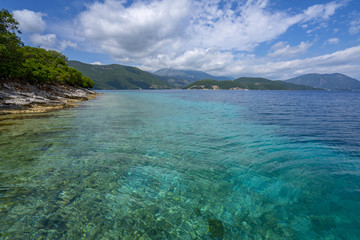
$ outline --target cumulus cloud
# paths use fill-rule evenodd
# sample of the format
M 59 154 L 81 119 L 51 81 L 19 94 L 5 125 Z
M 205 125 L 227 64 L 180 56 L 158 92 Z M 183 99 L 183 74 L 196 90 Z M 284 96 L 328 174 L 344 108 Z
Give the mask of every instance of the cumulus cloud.
M 13 11 L 14 18 L 19 22 L 20 30 L 24 32 L 35 33 L 40 33 L 44 31 L 46 27 L 45 21 L 41 18 L 46 15 L 40 12 L 35 12 L 25 9 L 23 10 L 17 10 Z
M 345 4 L 345 2 L 340 2 L 335 1 L 325 4 L 317 4 L 310 7 L 304 11 L 303 16 L 303 21 L 308 21 L 313 19 L 320 18 L 327 20 L 332 15 L 333 15 L 338 8 L 344 6 Z
M 47 25 L 43 18 L 46 14 L 40 12 L 36 12 L 25 9 L 21 10 L 17 10 L 13 11 L 14 18 L 19 22 L 19 26 L 20 30 L 24 32 L 29 38 L 32 44 L 45 48 L 50 49 L 54 49 L 62 51 L 69 47 L 75 48 L 77 47 L 77 43 L 67 40 L 59 39 L 56 34 L 52 33 L 43 34 L 47 27 Z
M 228 72 L 235 76 L 241 76 L 248 75 L 268 77 L 275 79 L 285 79 L 307 73 L 319 73 L 340 72 L 349 74 L 354 77 L 358 77 L 358 67 L 360 63 L 360 45 L 355 47 L 350 48 L 332 53 L 310 58 L 292 60 L 288 61 L 269 61 L 269 59 L 261 60 L 260 59 L 239 61 L 227 67 L 228 68 L 223 71 Z
M 35 33 L 30 36 L 30 40 L 34 45 L 47 49 L 54 49 L 60 51 L 62 51 L 69 47 L 73 48 L 77 48 L 77 43 L 68 40 L 64 40 L 58 39 L 57 35 L 55 34 L 41 34 Z
M 293 16 L 288 15 L 284 12 L 272 12 L 267 7 L 267 1 L 263 0 L 248 1 L 243 5 L 237 5 L 233 8 L 237 1 L 230 1 L 225 7 L 219 8 L 219 1 L 202 2 L 198 3 L 192 19 L 192 23 L 190 29 L 191 35 L 194 36 L 193 40 L 194 44 L 202 46 L 206 48 L 213 47 L 221 47 L 223 50 L 252 51 L 259 43 L 271 40 L 286 32 L 289 27 L 301 21 L 301 15 Z
M 270 57 L 276 57 L 283 56 L 287 57 L 290 56 L 294 56 L 298 54 L 306 52 L 307 49 L 312 46 L 312 43 L 306 42 L 302 42 L 297 46 L 292 47 L 286 42 L 280 41 L 272 46 L 270 49 L 271 52 L 267 55 Z
M 234 56 L 229 52 L 223 52 L 216 49 L 210 49 L 194 48 L 196 49 L 189 50 L 180 55 L 173 57 L 174 56 L 162 55 L 156 56 L 144 59 L 139 67 L 145 70 L 154 70 L 170 66 L 177 69 L 200 69 L 204 71 L 211 72 L 217 72 L 218 75 L 226 66 L 232 65 L 234 60 Z
M 165 46 L 171 51 L 176 50 L 177 40 L 180 36 L 184 36 L 184 32 L 189 15 L 191 11 L 191 2 L 188 0 L 168 0 L 145 2 L 135 2 L 126 8 L 123 1 L 105 0 L 104 4 L 97 2 L 90 6 L 87 11 L 82 13 L 79 18 L 81 34 L 98 44 L 106 52 L 111 54 L 116 57 L 144 57 L 164 51 Z
M 31 34 L 30 40 L 36 45 L 46 48 L 51 48 L 55 47 L 55 46 L 57 42 L 57 38 L 55 34 L 47 34 L 43 35 L 39 34 L 33 34 L 32 36 Z
M 88 9 L 78 16 L 78 34 L 83 36 L 92 43 L 122 63 L 140 62 L 142 65 L 150 59 L 154 62 L 160 62 L 164 59 L 176 63 L 183 59 L 188 59 L 189 63 L 193 61 L 189 54 L 204 52 L 214 49 L 221 51 L 245 51 L 250 53 L 261 43 L 275 39 L 296 24 L 306 24 L 306 22 L 318 19 L 327 20 L 342 4 L 335 2 L 314 5 L 295 15 L 291 15 L 283 11 L 275 11 L 270 8 L 267 0 L 248 0 L 244 2 L 233 0 L 226 1 L 214 0 L 203 1 L 181 0 L 168 0 L 136 1 L 132 2 L 111 0 L 106 0 L 102 2 L 98 2 L 88 5 Z M 309 47 L 309 43 L 303 43 L 296 47 L 287 47 L 294 53 L 302 51 Z
M 78 46 L 77 43 L 67 40 L 62 40 L 58 42 L 57 50 L 62 51 L 69 47 L 74 48 L 76 48 Z

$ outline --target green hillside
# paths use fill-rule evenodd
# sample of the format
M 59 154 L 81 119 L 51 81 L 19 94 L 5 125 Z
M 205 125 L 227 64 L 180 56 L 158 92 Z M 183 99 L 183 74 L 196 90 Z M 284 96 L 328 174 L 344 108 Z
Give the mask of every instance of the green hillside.
M 135 67 L 126 66 L 114 64 L 110 65 L 93 65 L 80 62 L 76 61 L 68 61 L 68 65 L 80 71 L 84 75 L 91 78 L 95 82 L 94 89 L 105 89 L 109 90 L 122 89 L 164 89 L 171 88 L 170 84 L 147 72 L 141 70 Z
M 168 68 L 164 68 L 154 72 L 155 75 L 165 77 L 174 81 L 179 80 L 180 85 L 181 84 L 186 82 L 191 83 L 200 80 L 205 79 L 224 80 L 228 80 L 231 78 L 227 77 L 219 77 L 213 76 L 205 72 L 192 70 L 180 70 Z M 186 86 L 188 84 L 186 84 L 182 86 Z
M 189 79 L 175 78 L 177 77 L 161 76 L 157 75 L 155 76 L 162 80 L 168 83 L 174 87 L 175 88 L 182 88 L 192 83 L 192 81 L 187 80 Z
M 313 74 L 308 74 L 286 80 L 286 82 L 305 85 L 314 87 L 319 88 L 335 90 L 360 90 L 360 81 L 339 73 L 327 74 L 321 74 L 311 73 Z
M 262 78 L 255 78 L 243 77 L 232 81 L 230 80 L 223 81 L 219 81 L 208 79 L 197 81 L 184 88 L 187 89 L 211 89 L 234 90 L 239 90 L 243 89 L 256 90 L 318 90 L 311 87 L 294 84 L 288 83 L 281 81 L 274 81 Z
M 228 80 L 232 78 L 226 77 L 219 77 L 213 76 L 205 72 L 200 71 L 188 70 L 180 70 L 169 68 L 163 68 L 153 73 L 157 76 L 157 77 L 167 82 L 176 88 L 182 88 L 196 81 L 204 79 L 212 79 L 221 81 L 222 80 Z

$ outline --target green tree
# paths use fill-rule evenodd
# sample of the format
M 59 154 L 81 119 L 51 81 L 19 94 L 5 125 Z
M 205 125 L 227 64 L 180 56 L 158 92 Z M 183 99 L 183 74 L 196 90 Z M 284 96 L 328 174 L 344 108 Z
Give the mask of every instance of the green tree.
M 19 24 L 7 10 L 3 9 L 0 12 L 0 79 L 14 80 L 16 79 L 30 82 L 31 83 L 47 83 L 66 84 L 78 87 L 84 87 L 89 88 L 93 87 L 94 82 L 88 78 L 84 76 L 74 68 L 68 67 L 67 62 L 67 57 L 58 51 L 52 50 L 48 50 L 41 48 L 36 48 L 28 46 L 24 46 L 17 34 L 21 34 L 21 33 L 18 27 Z
M 29 82 L 34 83 L 49 83 L 66 84 L 71 85 L 77 87 L 84 87 L 89 88 L 93 87 L 94 83 L 88 78 L 84 76 L 77 70 L 73 68 L 67 66 L 66 57 L 61 53 L 54 50 L 46 50 L 42 48 L 37 48 L 26 46 L 23 48 L 24 60 L 22 66 L 22 79 Z
M 22 34 L 18 28 L 18 23 L 8 11 L 3 8 L 0 12 L 0 78 L 9 78 L 18 77 L 20 73 L 19 71 L 21 66 L 22 58 L 22 48 L 23 44 L 17 34 Z

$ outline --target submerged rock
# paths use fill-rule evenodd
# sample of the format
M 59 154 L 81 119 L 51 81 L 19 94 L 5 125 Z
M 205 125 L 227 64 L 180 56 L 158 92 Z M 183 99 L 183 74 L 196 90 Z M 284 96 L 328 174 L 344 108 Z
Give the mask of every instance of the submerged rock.
M 208 228 L 210 232 L 211 236 L 212 237 L 223 238 L 225 234 L 225 228 L 222 222 L 223 221 L 221 221 L 217 219 L 209 219 L 208 222 Z

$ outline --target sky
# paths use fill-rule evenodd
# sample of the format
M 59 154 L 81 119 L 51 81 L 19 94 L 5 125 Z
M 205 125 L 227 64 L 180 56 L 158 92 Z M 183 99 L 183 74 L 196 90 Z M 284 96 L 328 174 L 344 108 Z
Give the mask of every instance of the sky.
M 0 8 L 8 9 L 19 23 L 22 41 L 27 45 L 57 50 L 65 54 L 69 59 L 94 64 L 119 64 L 135 66 L 150 72 L 163 68 L 168 68 L 204 71 L 216 76 L 242 77 L 247 76 L 265 77 L 274 80 L 282 80 L 308 73 L 341 73 L 360 80 L 360 0 L 354 0 L 218 0 L 65 0 L 0 0 Z

